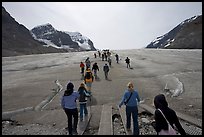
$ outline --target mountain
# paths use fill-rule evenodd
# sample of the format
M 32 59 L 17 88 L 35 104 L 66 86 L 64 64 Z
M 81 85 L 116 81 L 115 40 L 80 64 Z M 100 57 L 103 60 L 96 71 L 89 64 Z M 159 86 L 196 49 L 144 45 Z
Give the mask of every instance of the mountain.
M 96 50 L 93 45 L 93 42 L 89 39 L 78 32 L 65 32 L 56 30 L 51 24 L 47 23 L 48 24 L 40 25 L 35 27 L 31 30 L 30 31 L 32 35 L 36 40 L 46 43 L 47 44 L 43 46 L 50 46 L 59 49 L 67 49 L 75 51 L 93 50 Z
M 202 15 L 198 15 L 200 16 L 195 16 L 186 20 L 182 22 L 170 31 L 164 35 L 158 37 L 149 44 L 148 44 L 146 48 L 155 48 L 174 49 L 202 49 Z
M 67 32 L 68 36 L 69 34 L 72 40 L 73 41 L 77 42 L 80 47 L 87 50 L 96 50 L 94 46 L 92 41 L 88 38 L 82 35 L 81 33 L 77 32 L 71 32 L 65 31 L 66 34 Z
M 24 25 L 20 24 L 8 13 L 4 7 L 2 7 L 2 57 L 11 56 L 23 55 L 32 54 L 52 53 L 57 52 L 65 52 L 65 50 L 53 48 L 54 47 L 43 47 L 42 44 L 45 44 L 33 39 L 33 38 L 30 33 L 30 32 Z

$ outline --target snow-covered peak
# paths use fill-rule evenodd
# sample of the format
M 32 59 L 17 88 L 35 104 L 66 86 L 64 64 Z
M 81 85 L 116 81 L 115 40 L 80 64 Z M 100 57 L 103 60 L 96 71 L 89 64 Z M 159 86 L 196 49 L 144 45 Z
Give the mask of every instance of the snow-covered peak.
M 200 16 L 198 15 L 196 16 L 194 16 L 190 18 L 185 20 L 186 21 L 181 22 L 180 25 L 183 25 L 184 23 L 191 22 L 197 18 L 198 17 Z
M 36 30 L 37 29 L 39 31 L 43 32 L 45 36 L 45 33 L 53 33 L 57 31 L 50 23 L 45 23 L 47 24 L 39 25 L 37 26 L 32 29 L 32 31 Z
M 88 42 L 90 39 L 82 35 L 81 33 L 77 32 L 71 32 L 65 31 L 65 33 L 66 33 L 71 37 L 72 41 L 77 42 L 79 46 L 85 49 L 90 50 L 91 48 L 91 47 Z
M 51 24 L 50 23 L 46 23 L 46 24 L 39 25 L 34 27 L 33 29 L 36 28 L 48 27 L 52 27 L 53 28 Z

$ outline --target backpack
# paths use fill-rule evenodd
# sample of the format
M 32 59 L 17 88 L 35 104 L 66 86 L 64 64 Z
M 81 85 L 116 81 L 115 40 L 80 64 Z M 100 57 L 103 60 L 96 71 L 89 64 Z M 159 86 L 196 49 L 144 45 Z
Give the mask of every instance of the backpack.
M 85 79 L 86 82 L 92 82 L 92 77 L 93 77 L 91 72 L 86 72 Z
M 92 76 L 91 72 L 87 72 L 85 77 L 87 78 L 85 79 L 90 79 Z

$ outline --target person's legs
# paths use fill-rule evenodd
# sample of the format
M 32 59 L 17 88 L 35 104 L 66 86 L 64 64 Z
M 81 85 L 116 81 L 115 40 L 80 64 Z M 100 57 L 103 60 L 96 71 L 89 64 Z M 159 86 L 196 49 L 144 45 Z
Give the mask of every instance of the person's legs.
M 83 106 L 84 108 L 83 104 L 80 104 L 80 119 L 82 122 L 83 118 L 83 111 L 84 110 Z
M 85 102 L 84 107 L 84 114 L 87 115 L 88 113 L 87 107 Z
M 96 80 L 97 78 L 97 70 L 94 70 L 94 74 Z
M 107 72 L 104 72 L 105 76 L 105 79 L 107 79 Z
M 68 129 L 69 135 L 72 135 L 72 114 L 70 110 L 68 109 L 64 109 L 67 116 L 68 122 Z
M 74 125 L 73 130 L 74 131 L 76 135 L 77 134 L 77 130 L 78 118 L 78 112 L 77 108 L 75 109 L 73 109 L 73 114 L 74 120 L 74 124 L 73 127 Z
M 105 78 L 107 81 L 108 77 L 108 72 L 105 72 Z
M 91 88 L 92 82 L 86 82 L 87 91 L 90 92 L 91 92 Z
M 131 112 L 130 107 L 126 106 L 126 128 L 129 129 L 130 129 L 131 123 Z
M 135 108 L 134 106 L 132 112 L 133 122 L 134 125 L 133 126 L 133 135 L 139 135 L 139 131 L 138 122 L 138 110 L 137 106 Z
M 127 68 L 130 68 L 130 63 L 127 63 Z

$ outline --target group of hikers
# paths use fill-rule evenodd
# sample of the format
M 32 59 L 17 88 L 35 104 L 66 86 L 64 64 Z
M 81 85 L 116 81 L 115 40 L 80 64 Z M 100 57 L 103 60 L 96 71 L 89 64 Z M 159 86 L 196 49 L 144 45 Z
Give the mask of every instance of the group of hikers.
M 78 91 L 74 91 L 74 84 L 69 81 L 67 85 L 67 89 L 65 90 L 61 100 L 61 105 L 65 112 L 67 116 L 68 120 L 68 134 L 71 135 L 78 134 L 77 131 L 78 118 L 77 99 L 79 102 L 79 113 L 80 121 L 83 121 L 84 116 L 88 116 L 87 105 L 87 98 L 91 98 L 92 94 L 91 89 L 92 83 L 94 79 L 99 79 L 97 72 L 100 69 L 96 61 L 91 68 L 91 62 L 89 56 L 85 61 L 85 65 L 81 61 L 80 65 L 83 83 L 82 81 L 79 86 Z M 168 104 L 164 95 L 160 94 L 154 97 L 154 105 L 156 109 L 154 116 L 154 120 L 151 125 L 153 126 L 156 131 L 158 135 L 172 134 L 176 134 L 174 129 L 176 125 L 178 132 L 182 135 L 186 135 L 185 131 L 182 127 L 174 110 L 168 107 Z M 140 98 L 138 92 L 134 87 L 133 83 L 130 81 L 127 85 L 127 89 L 125 90 L 121 100 L 118 104 L 119 109 L 122 105 L 126 105 L 126 126 L 127 130 L 130 130 L 131 124 L 131 115 L 133 120 L 133 135 L 139 135 L 138 112 L 138 106 L 140 102 Z M 108 76 L 109 67 L 106 62 L 103 69 L 105 76 L 106 81 Z M 127 57 L 125 60 L 127 64 L 127 68 L 130 68 L 130 59 Z M 119 63 L 119 57 L 116 53 L 116 62 Z M 170 132 L 170 127 L 173 127 Z M 99 52 L 99 57 L 101 56 Z M 94 55 L 96 59 L 96 55 L 94 54 Z M 73 118 L 75 120 L 72 122 Z M 92 73 L 93 70 L 94 76 Z

